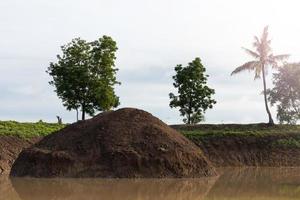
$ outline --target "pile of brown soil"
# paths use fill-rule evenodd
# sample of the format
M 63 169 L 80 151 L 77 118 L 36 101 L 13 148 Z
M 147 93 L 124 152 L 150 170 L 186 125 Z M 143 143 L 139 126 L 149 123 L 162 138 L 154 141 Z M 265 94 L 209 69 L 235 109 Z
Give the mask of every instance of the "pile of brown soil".
M 9 174 L 11 167 L 13 163 L 18 156 L 24 147 L 25 148 L 29 147 L 33 142 L 37 140 L 38 139 L 26 140 L 18 137 L 10 136 L 0 136 L 0 175 L 3 174 Z
M 12 176 L 55 177 L 126 177 L 130 178 L 135 177 L 192 177 L 213 176 L 217 173 L 210 163 L 203 155 L 199 148 L 179 133 L 145 111 L 129 108 L 125 108 L 118 110 L 100 114 L 89 120 L 78 122 L 46 137 L 32 147 L 22 151 L 13 165 L 11 172 Z

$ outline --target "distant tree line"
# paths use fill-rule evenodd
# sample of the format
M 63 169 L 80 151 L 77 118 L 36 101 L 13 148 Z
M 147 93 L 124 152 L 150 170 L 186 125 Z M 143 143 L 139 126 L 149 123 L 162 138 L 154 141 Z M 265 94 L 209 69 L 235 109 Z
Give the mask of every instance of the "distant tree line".
M 117 107 L 120 103 L 119 98 L 115 93 L 114 86 L 120 84 L 116 79 L 116 74 L 118 70 L 115 65 L 117 46 L 116 42 L 109 36 L 103 36 L 97 40 L 89 42 L 79 38 L 75 38 L 69 43 L 61 47 L 62 54 L 57 56 L 57 62 L 51 62 L 46 72 L 53 78 L 49 83 L 55 87 L 55 91 L 65 107 L 69 110 L 76 110 L 78 121 L 78 114 L 81 110 L 81 119 L 85 120 L 86 114 L 93 116 L 96 112 L 109 110 Z M 290 56 L 286 54 L 278 55 L 273 54 L 271 46 L 271 41 L 268 36 L 268 27 L 265 27 L 261 38 L 254 36 L 253 50 L 242 48 L 255 59 L 236 68 L 231 74 L 232 75 L 245 71 L 254 71 L 254 79 L 262 78 L 263 84 L 263 92 L 265 107 L 268 117 L 268 123 L 273 126 L 274 122 L 268 105 L 268 101 L 272 106 L 277 106 L 277 118 L 280 123 L 284 123 L 295 124 L 300 118 L 300 63 L 287 63 L 286 59 Z M 205 120 L 204 116 L 207 109 L 211 109 L 216 102 L 213 97 L 216 91 L 207 85 L 208 76 L 205 68 L 202 64 L 200 58 L 197 57 L 186 66 L 180 64 L 175 67 L 175 75 L 172 77 L 174 81 L 173 86 L 177 89 L 176 93 L 169 93 L 170 102 L 169 106 L 172 108 L 178 108 L 184 122 L 188 124 L 195 124 Z M 267 89 L 266 78 L 269 66 L 278 71 L 273 74 L 273 80 L 274 88 Z M 61 118 L 57 119 L 61 124 Z

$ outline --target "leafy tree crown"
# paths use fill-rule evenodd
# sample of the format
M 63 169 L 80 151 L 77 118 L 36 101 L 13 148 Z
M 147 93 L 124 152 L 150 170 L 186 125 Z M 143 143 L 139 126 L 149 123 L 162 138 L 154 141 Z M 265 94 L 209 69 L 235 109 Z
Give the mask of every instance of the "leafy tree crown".
M 194 124 L 204 120 L 204 113 L 208 108 L 212 108 L 216 101 L 212 97 L 215 91 L 207 86 L 207 79 L 208 75 L 205 75 L 205 69 L 201 62 L 200 58 L 196 58 L 184 68 L 182 65 L 177 65 L 175 68 L 176 75 L 173 76 L 174 82 L 173 84 L 175 88 L 177 88 L 178 95 L 171 93 L 169 94 L 170 100 L 170 108 L 179 107 L 180 114 L 184 117 L 183 122 L 190 124 Z
M 82 113 L 82 119 L 85 119 L 85 113 L 92 115 L 97 111 L 105 111 L 110 109 L 119 105 L 119 97 L 117 97 L 114 91 L 114 85 L 120 84 L 116 79 L 116 73 L 118 69 L 115 67 L 115 63 L 117 47 L 116 43 L 110 36 L 104 36 L 96 41 L 88 42 L 79 38 L 75 38 L 69 43 L 61 47 L 62 53 L 61 55 L 57 55 L 57 62 L 51 62 L 47 70 L 47 73 L 52 76 L 52 81 L 48 82 L 55 87 L 55 91 L 60 99 L 62 100 L 64 106 L 69 110 L 76 109 L 76 110 L 81 109 Z
M 295 124 L 300 118 L 300 63 L 286 63 L 283 67 L 279 68 L 278 72 L 273 74 L 273 80 L 274 88 L 267 90 L 268 97 L 269 102 L 270 100 L 271 105 L 277 105 L 277 118 L 281 124 L 286 123 L 291 124 Z

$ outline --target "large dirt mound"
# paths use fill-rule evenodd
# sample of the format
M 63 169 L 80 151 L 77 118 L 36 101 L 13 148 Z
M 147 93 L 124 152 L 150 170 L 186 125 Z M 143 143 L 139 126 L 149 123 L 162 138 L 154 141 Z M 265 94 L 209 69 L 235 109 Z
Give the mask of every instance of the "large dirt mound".
M 214 169 L 198 147 L 183 136 L 150 114 L 141 110 L 129 108 L 126 108 L 115 111 L 113 111 L 98 115 L 89 120 L 79 122 L 68 126 L 62 130 L 48 136 L 30 148 L 22 151 L 12 167 L 11 174 L 13 176 L 54 177 L 153 177 L 193 177 L 212 176 L 217 174 Z
M 18 137 L 12 136 L 6 136 L 2 135 L 1 137 L 0 135 L 0 175 L 3 174 L 9 174 L 11 167 L 13 163 L 18 156 L 22 149 L 27 147 L 31 145 L 34 141 L 37 141 L 37 139 L 32 139 L 32 141 L 23 139 Z

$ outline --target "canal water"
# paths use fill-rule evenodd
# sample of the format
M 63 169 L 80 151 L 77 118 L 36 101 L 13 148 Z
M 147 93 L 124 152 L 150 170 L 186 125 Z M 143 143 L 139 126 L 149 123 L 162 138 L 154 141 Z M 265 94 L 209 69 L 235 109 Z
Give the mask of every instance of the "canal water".
M 300 168 L 225 168 L 220 170 L 220 177 L 193 179 L 44 179 L 22 178 L 10 178 L 6 176 L 0 176 L 0 200 L 98 200 L 272 200 L 300 200 Z

